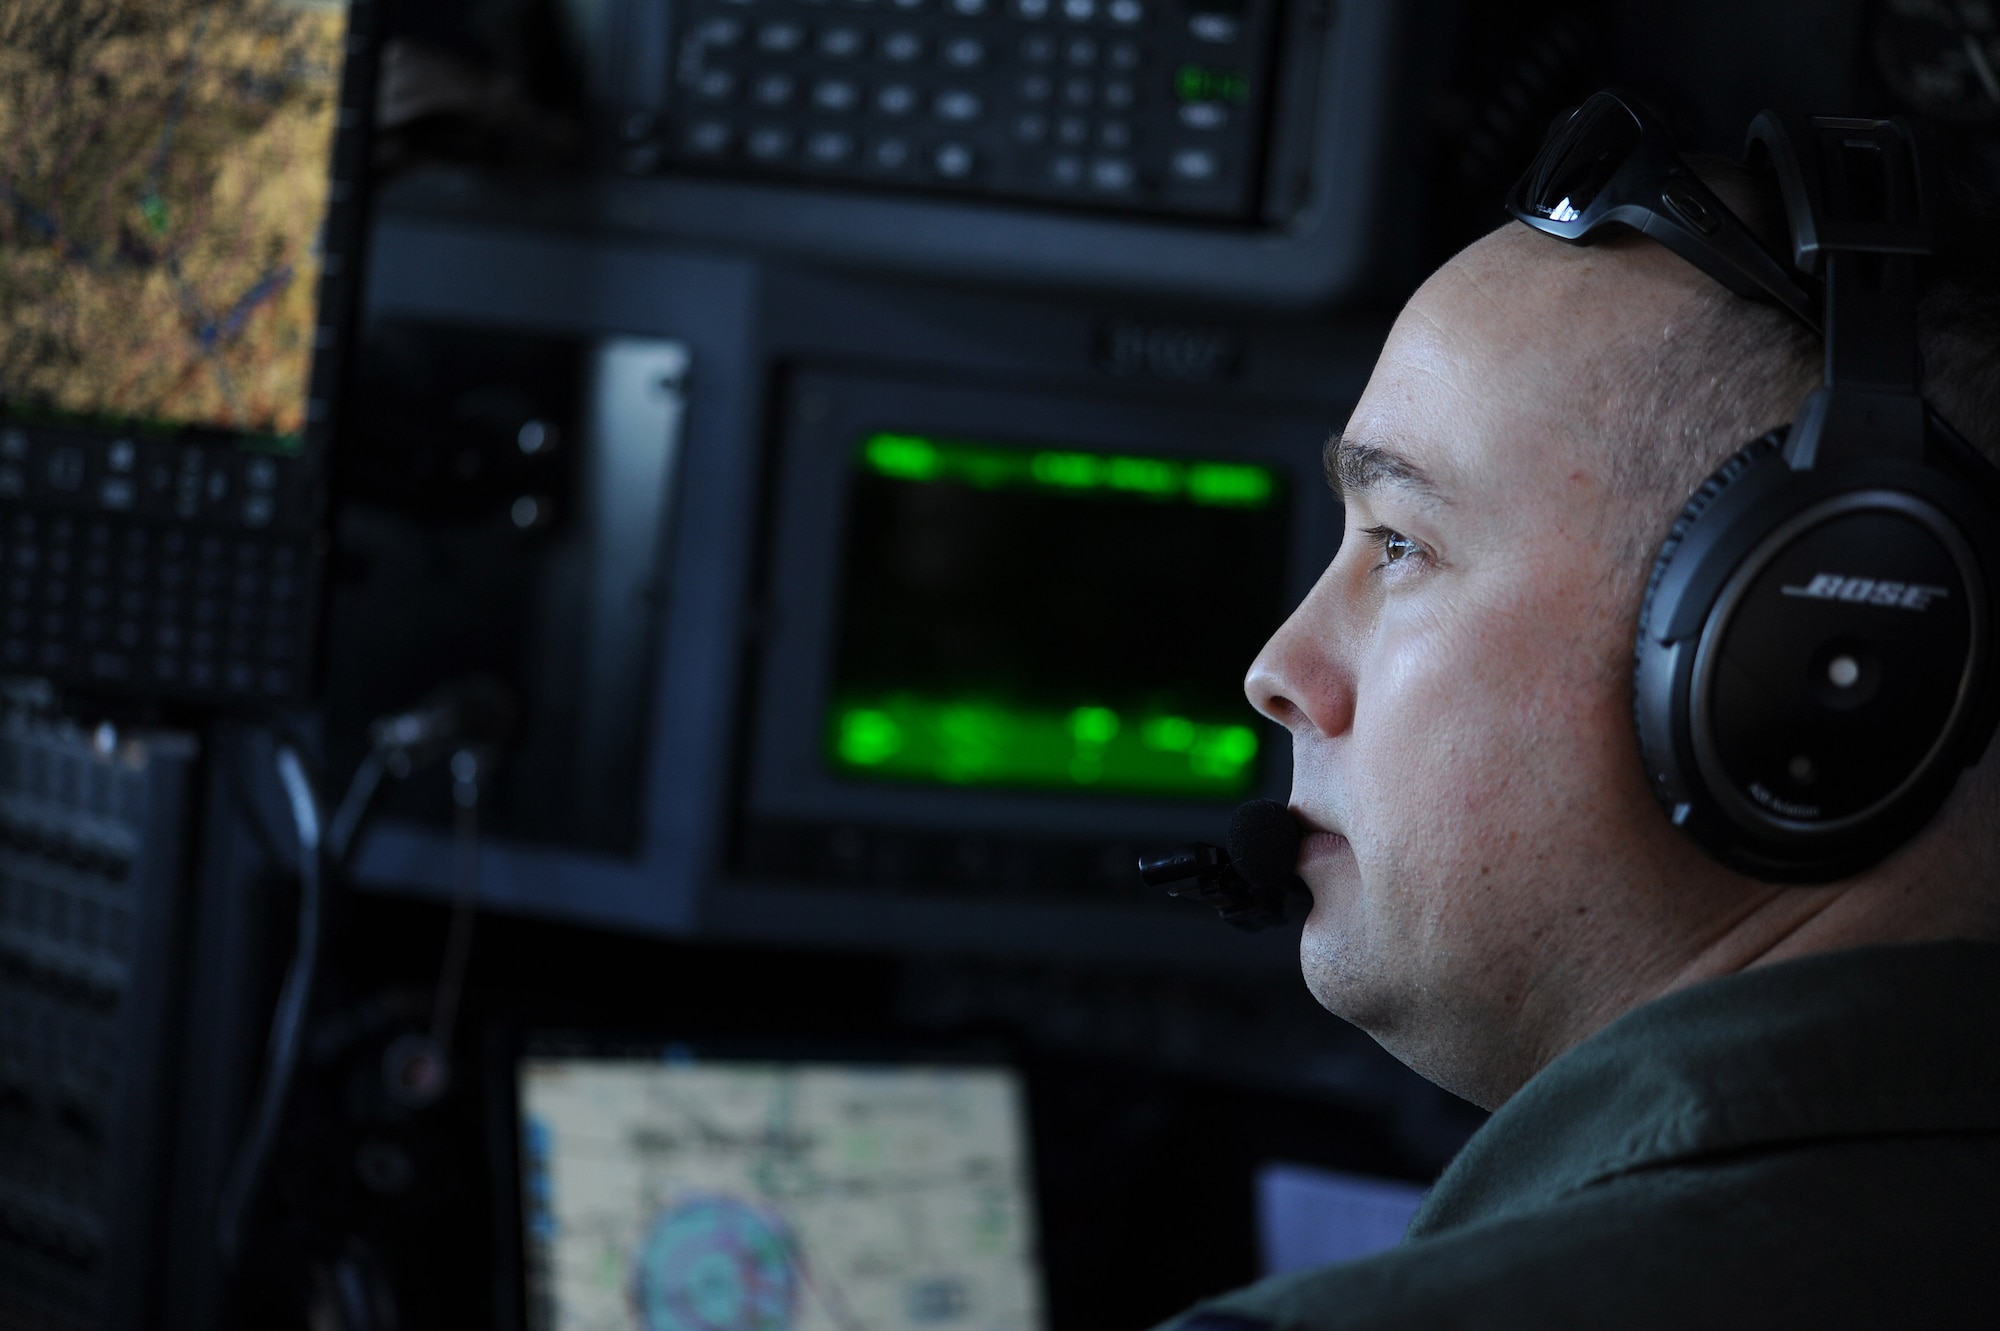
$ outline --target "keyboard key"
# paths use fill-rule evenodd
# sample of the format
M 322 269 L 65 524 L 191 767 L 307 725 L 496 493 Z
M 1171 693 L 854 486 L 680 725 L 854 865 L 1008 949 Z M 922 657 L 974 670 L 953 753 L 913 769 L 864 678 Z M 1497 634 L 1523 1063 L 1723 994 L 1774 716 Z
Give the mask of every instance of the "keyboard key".
M 1087 23 L 1095 17 L 1097 8 L 1096 0 L 1062 0 L 1063 16 L 1071 22 L 1080 23 Z
M 1122 80 L 1112 80 L 1105 83 L 1102 90 L 1102 100 L 1104 105 L 1111 108 L 1121 110 L 1131 107 L 1135 99 L 1135 90 L 1130 82 Z
M 1098 133 L 1099 145 L 1108 150 L 1120 152 L 1129 150 L 1132 144 L 1132 130 L 1129 123 L 1122 121 L 1109 121 L 1100 125 Z
M 1222 104 L 1211 102 L 1184 103 L 1179 109 L 1179 118 L 1184 126 L 1200 131 L 1210 131 L 1222 129 L 1228 121 L 1228 111 Z
M 1022 62 L 1032 65 L 1047 64 L 1054 60 L 1057 48 L 1056 43 L 1052 37 L 1042 34 L 1035 34 L 1023 39 L 1020 49 Z
M 1066 116 L 1057 123 L 1056 135 L 1058 142 L 1068 147 L 1081 147 L 1088 143 L 1089 137 L 1089 123 L 1085 118 L 1076 116 Z
M 1131 189 L 1136 182 L 1136 170 L 1131 160 L 1120 157 L 1100 157 L 1091 162 L 1090 175 L 1091 184 L 1098 190 L 1109 192 L 1121 192 Z
M 790 104 L 796 95 L 796 80 L 788 74 L 774 73 L 760 76 L 752 85 L 751 98 L 757 105 L 765 107 L 780 107 Z
M 1196 13 L 1189 18 L 1189 33 L 1198 40 L 1215 44 L 1232 44 L 1241 37 L 1241 25 L 1236 16 L 1222 13 Z
M 876 95 L 876 107 L 883 114 L 896 117 L 907 115 L 915 109 L 919 96 L 913 87 L 903 84 L 890 84 L 879 89 Z
M 861 96 L 859 86 L 849 80 L 823 80 L 815 86 L 812 93 L 812 101 L 815 108 L 828 113 L 843 113 L 853 110 L 859 103 Z
M 1107 57 L 1107 62 L 1112 69 L 1123 72 L 1129 72 L 1137 69 L 1141 61 L 1141 53 L 1137 45 L 1128 41 L 1118 41 L 1110 46 Z
M 910 161 L 911 151 L 908 141 L 898 136 L 881 138 L 872 147 L 869 154 L 870 161 L 876 168 L 887 171 L 899 170 Z
M 940 52 L 941 62 L 949 67 L 959 69 L 975 69 L 984 63 L 986 56 L 986 44 L 976 37 L 960 36 L 951 38 L 943 43 Z
M 732 127 L 725 121 L 709 119 L 696 122 L 689 126 L 684 136 L 684 142 L 688 151 L 699 156 L 718 156 L 728 151 L 734 138 Z
M 1012 0 L 1010 9 L 1015 18 L 1025 21 L 1036 22 L 1047 20 L 1052 11 L 1052 0 Z
M 1021 114 L 1015 121 L 1015 139 L 1025 144 L 1039 144 L 1047 138 L 1048 126 L 1046 117 L 1038 113 Z
M 1099 45 L 1096 40 L 1086 37 L 1077 37 L 1069 40 L 1065 45 L 1064 56 L 1067 63 L 1075 68 L 1089 68 L 1096 63 L 1099 53 Z
M 749 135 L 746 146 L 750 156 L 760 161 L 768 162 L 780 160 L 790 155 L 794 142 L 792 130 L 781 126 L 764 126 L 755 130 Z
M 757 43 L 760 50 L 773 54 L 789 54 L 803 47 L 806 35 L 804 27 L 796 22 L 780 21 L 765 24 L 758 30 Z
M 822 166 L 837 166 L 843 164 L 852 157 L 855 145 L 852 136 L 842 131 L 822 130 L 810 135 L 806 145 L 806 157 L 815 164 Z
M 1106 7 L 1106 14 L 1110 21 L 1121 26 L 1135 26 L 1143 21 L 1145 14 L 1142 0 L 1110 0 Z
M 694 89 L 695 95 L 703 100 L 714 102 L 726 100 L 733 95 L 737 82 L 735 74 L 725 69 L 711 69 L 702 72 L 695 81 Z
M 990 7 L 989 0 L 949 0 L 950 10 L 964 17 L 980 17 L 985 15 Z
M 715 49 L 730 49 L 740 44 L 744 35 L 744 26 L 739 20 L 729 17 L 716 17 L 708 20 L 699 26 L 694 33 L 694 40 L 701 45 Z
M 1050 177 L 1053 183 L 1063 187 L 1071 187 L 1080 183 L 1083 175 L 1082 160 L 1073 155 L 1063 154 L 1052 159 L 1050 165 Z
M 1031 74 L 1024 77 L 1019 86 L 1019 95 L 1025 101 L 1032 103 L 1046 102 L 1052 96 L 1054 89 L 1053 82 L 1047 75 Z
M 1095 98 L 1096 90 L 1094 82 L 1088 78 L 1079 77 L 1066 80 L 1063 86 L 1063 98 L 1068 105 L 1081 107 L 1089 106 Z
M 959 89 L 949 89 L 937 94 L 933 108 L 938 119 L 953 123 L 965 123 L 977 120 L 983 109 L 983 103 L 977 94 L 969 90 Z
M 1198 147 L 1180 149 L 1173 154 L 1170 164 L 1171 172 L 1176 179 L 1190 183 L 1203 184 L 1215 180 L 1221 173 L 1220 157 L 1211 149 Z
M 972 176 L 976 163 L 976 157 L 971 147 L 962 143 L 948 142 L 938 148 L 934 156 L 934 164 L 939 175 L 952 180 L 962 180 Z
M 820 36 L 819 49 L 824 56 L 835 59 L 853 58 L 861 53 L 866 42 L 860 29 L 844 26 L 827 28 Z
M 909 64 L 921 59 L 925 44 L 919 34 L 904 29 L 885 34 L 880 41 L 881 56 L 890 63 Z

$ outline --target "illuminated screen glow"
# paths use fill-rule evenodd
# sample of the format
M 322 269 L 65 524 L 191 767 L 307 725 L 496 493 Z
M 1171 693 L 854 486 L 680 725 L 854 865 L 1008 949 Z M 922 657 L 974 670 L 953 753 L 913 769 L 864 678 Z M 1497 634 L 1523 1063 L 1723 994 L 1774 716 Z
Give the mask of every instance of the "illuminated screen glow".
M 862 449 L 863 464 L 882 475 L 910 481 L 954 480 L 982 489 L 1021 485 L 1069 492 L 1099 490 L 1206 505 L 1260 508 L 1269 505 L 1275 492 L 1275 478 L 1267 468 L 1239 463 L 1201 462 L 1059 450 L 1027 451 L 885 433 L 869 437 Z
M 9 4 L 9 29 L 0 64 L 0 306 L 0 392 L 14 415 L 158 427 L 201 426 L 260 436 L 284 451 L 295 449 L 306 418 L 321 252 L 347 27 L 346 6 L 302 0 L 160 0 L 110 8 L 61 0 Z
M 1076 786 L 1183 794 L 1210 792 L 1224 797 L 1242 792 L 1259 749 L 1256 733 L 1246 723 L 1202 724 L 1181 716 L 1126 717 L 1111 708 L 1085 705 L 1060 714 L 966 700 L 938 702 L 905 694 L 834 709 L 832 744 L 840 762 L 849 769 L 954 784 L 999 784 L 1053 787 Z
M 1279 472 L 1247 462 L 1061 448 L 1029 448 L 882 431 L 863 438 L 855 452 L 841 608 L 841 638 L 821 745 L 827 764 L 843 776 L 931 785 L 1235 799 L 1256 787 L 1260 726 L 1239 691 L 1243 670 L 1281 614 L 1287 520 Z
M 519 1066 L 520 1150 L 529 1325 L 537 1331 L 641 1326 L 663 1331 L 769 1328 L 773 1331 L 918 1331 L 947 1325 L 990 1331 L 1039 1331 L 1044 1326 L 1024 1096 L 1016 1073 L 997 1067 L 701 1060 L 671 1049 L 664 1058 L 529 1057 Z

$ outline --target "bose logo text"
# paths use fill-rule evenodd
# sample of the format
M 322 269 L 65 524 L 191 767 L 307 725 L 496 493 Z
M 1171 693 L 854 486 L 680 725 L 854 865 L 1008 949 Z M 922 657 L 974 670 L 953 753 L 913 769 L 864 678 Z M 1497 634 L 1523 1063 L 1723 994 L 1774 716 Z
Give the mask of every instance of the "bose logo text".
M 1833 600 L 1920 611 L 1925 611 L 1932 600 L 1948 596 L 1948 590 L 1942 587 L 1819 573 L 1805 586 L 1782 586 L 1783 595 L 1822 600 Z

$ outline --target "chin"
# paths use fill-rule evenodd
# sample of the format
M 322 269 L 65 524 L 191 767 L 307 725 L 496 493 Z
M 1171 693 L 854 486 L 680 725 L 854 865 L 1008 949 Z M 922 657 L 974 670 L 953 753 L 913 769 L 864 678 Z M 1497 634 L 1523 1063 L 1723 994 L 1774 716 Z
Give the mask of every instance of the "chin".
M 1313 903 L 1300 935 L 1300 965 L 1307 989 L 1324 1009 L 1368 1033 L 1395 1053 L 1390 1037 L 1408 1014 L 1410 958 L 1383 944 L 1381 928 L 1370 928 L 1358 868 L 1351 850 L 1343 840 L 1339 854 L 1309 864 L 1303 855 L 1299 867 L 1312 893 Z
M 1317 1001 L 1331 1013 L 1374 1034 L 1369 1018 L 1381 1015 L 1372 994 L 1381 987 L 1385 968 L 1369 963 L 1348 924 L 1315 887 L 1315 903 L 1304 924 L 1300 940 L 1301 971 L 1307 987 Z

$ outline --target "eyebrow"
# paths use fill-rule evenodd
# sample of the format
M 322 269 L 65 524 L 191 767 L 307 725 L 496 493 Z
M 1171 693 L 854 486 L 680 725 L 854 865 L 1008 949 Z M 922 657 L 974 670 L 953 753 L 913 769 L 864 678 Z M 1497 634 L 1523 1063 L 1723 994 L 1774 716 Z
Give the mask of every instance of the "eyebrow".
M 1336 496 L 1344 500 L 1352 495 L 1385 486 L 1404 488 L 1432 502 L 1448 502 L 1428 472 L 1415 462 L 1378 439 L 1362 439 L 1347 434 L 1329 437 L 1323 448 L 1323 470 L 1327 483 Z

